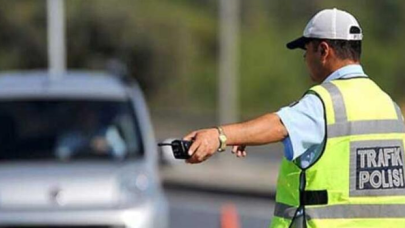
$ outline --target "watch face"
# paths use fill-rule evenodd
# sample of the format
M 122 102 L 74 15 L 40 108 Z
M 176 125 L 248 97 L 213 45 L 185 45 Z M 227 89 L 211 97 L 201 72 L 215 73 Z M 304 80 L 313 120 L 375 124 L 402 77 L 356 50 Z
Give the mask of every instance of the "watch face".
M 220 135 L 219 138 L 222 142 L 226 141 L 227 139 L 225 135 Z

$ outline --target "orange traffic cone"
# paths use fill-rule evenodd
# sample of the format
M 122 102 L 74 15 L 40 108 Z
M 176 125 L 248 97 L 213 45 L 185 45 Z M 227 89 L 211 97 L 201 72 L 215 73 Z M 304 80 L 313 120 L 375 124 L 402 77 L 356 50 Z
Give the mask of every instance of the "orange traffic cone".
M 222 206 L 221 211 L 221 228 L 240 228 L 240 224 L 236 207 L 234 204 L 229 203 Z

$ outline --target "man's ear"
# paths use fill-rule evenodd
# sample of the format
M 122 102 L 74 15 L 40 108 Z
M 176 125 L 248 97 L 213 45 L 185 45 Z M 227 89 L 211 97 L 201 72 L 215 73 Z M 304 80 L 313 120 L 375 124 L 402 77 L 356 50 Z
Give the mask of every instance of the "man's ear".
M 320 51 L 321 57 L 323 60 L 327 58 L 330 54 L 331 50 L 331 48 L 328 43 L 324 42 L 323 40 L 319 45 L 319 49 Z

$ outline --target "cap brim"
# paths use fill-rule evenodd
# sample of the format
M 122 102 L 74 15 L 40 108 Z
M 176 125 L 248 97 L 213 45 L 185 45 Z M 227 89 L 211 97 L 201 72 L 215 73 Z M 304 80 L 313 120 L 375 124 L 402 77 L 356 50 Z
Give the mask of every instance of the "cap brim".
M 290 42 L 286 45 L 288 49 L 294 49 L 298 48 L 305 49 L 305 45 L 309 40 L 309 38 L 303 36 L 299 38 Z

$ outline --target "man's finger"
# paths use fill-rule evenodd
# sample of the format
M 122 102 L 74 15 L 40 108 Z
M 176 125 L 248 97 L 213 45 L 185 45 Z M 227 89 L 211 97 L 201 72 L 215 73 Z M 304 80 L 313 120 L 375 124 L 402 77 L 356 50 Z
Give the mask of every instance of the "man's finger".
M 195 130 L 194 132 L 192 132 L 185 136 L 183 139 L 184 140 L 190 141 L 194 139 L 197 133 Z
M 203 144 L 202 143 L 194 154 L 193 153 L 192 159 L 194 163 L 200 163 L 206 160 L 207 155 L 206 150 L 207 149 L 205 145 Z
M 247 154 L 245 150 L 246 146 L 244 145 L 239 145 L 238 147 L 237 145 L 236 152 L 236 156 L 239 157 L 246 157 Z
M 237 151 L 238 149 L 238 146 L 233 146 L 231 151 L 234 155 Z
M 239 146 L 235 146 L 235 153 L 237 153 L 239 151 L 243 151 L 244 150 L 244 146 L 238 145 Z
M 246 147 L 246 145 L 240 145 L 239 148 L 240 151 L 245 151 Z
M 199 143 L 194 146 L 196 147 L 191 156 L 191 158 L 187 159 L 187 161 L 185 162 L 193 164 L 202 162 L 203 156 L 204 147 L 203 144 Z
M 198 149 L 201 145 L 201 142 L 197 140 L 193 142 L 190 147 L 188 151 L 188 153 L 190 156 L 194 156 L 193 155 Z

